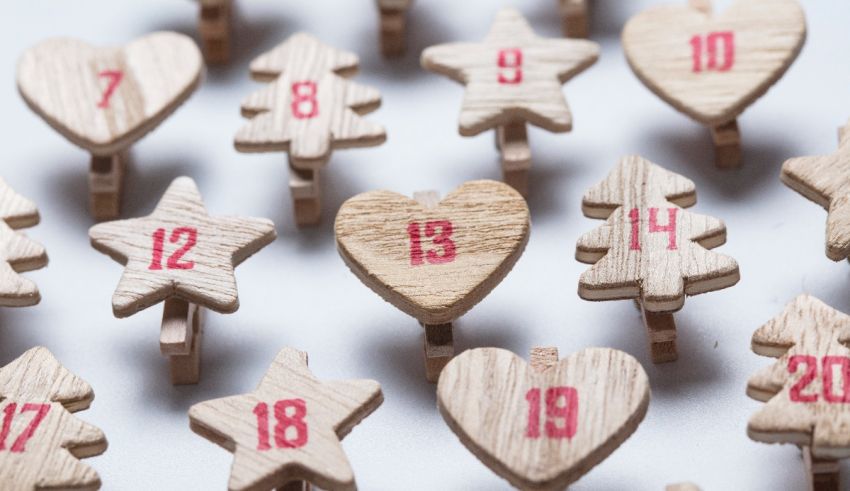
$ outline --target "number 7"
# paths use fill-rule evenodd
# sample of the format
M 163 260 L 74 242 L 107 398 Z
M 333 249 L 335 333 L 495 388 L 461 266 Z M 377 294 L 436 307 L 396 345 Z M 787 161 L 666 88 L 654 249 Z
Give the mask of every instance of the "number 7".
M 108 78 L 108 85 L 104 92 L 101 100 L 97 105 L 98 108 L 104 109 L 109 108 L 109 102 L 117 87 L 123 79 L 124 74 L 123 71 L 117 70 L 106 70 L 99 73 L 98 76 Z

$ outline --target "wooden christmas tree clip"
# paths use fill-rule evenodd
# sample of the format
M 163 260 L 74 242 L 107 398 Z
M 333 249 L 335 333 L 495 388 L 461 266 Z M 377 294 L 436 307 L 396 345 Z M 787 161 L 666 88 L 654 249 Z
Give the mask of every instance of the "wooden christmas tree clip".
M 609 348 L 588 348 L 559 361 L 557 348 L 536 348 L 532 351 L 530 364 L 509 351 L 497 348 L 476 348 L 460 354 L 447 365 L 440 376 L 437 391 L 438 406 L 447 424 L 469 450 L 487 466 L 518 489 L 561 490 L 577 480 L 614 451 L 635 431 L 647 412 L 650 398 L 649 379 L 641 366 L 631 355 Z
M 170 358 L 172 384 L 195 384 L 200 378 L 200 353 L 203 307 L 222 313 L 234 313 L 239 306 L 234 270 L 237 265 L 273 241 L 276 236 L 273 223 L 266 219 L 239 217 L 212 217 L 207 213 L 195 183 L 187 177 L 180 177 L 172 183 L 152 214 L 146 217 L 102 223 L 89 230 L 92 246 L 125 266 L 125 270 L 112 299 L 113 313 L 119 318 L 127 317 L 160 302 L 165 302 L 160 339 L 161 352 Z
M 387 301 L 418 320 L 425 328 L 426 379 L 436 383 L 441 370 L 454 354 L 452 323 L 486 296 L 507 274 L 522 254 L 528 239 L 530 225 L 528 208 L 523 198 L 509 186 L 495 181 L 473 181 L 464 184 L 439 202 L 435 192 L 417 193 L 414 200 L 389 191 L 373 191 L 356 196 L 343 203 L 336 218 L 335 229 L 338 251 L 345 262 L 358 278 Z
M 23 307 L 38 304 L 41 298 L 36 283 L 19 275 L 19 273 L 43 268 L 48 264 L 48 258 L 44 247 L 28 238 L 25 234 L 16 230 L 33 226 L 39 223 L 40 217 L 35 203 L 15 192 L 4 180 L 0 177 L 0 307 Z
M 47 40 L 26 51 L 18 63 L 17 82 L 20 93 L 31 109 L 68 140 L 91 153 L 89 180 L 91 213 L 96 220 L 113 219 L 119 215 L 127 152 L 130 146 L 157 127 L 187 99 L 200 84 L 204 66 L 199 50 L 193 41 L 185 35 L 169 32 L 159 32 L 142 37 L 121 48 L 96 48 L 78 40 L 63 38 Z
M 467 86 L 460 117 L 460 135 L 473 136 L 495 128 L 497 147 L 501 153 L 504 180 L 525 196 L 528 188 L 528 174 L 531 164 L 531 153 L 527 137 L 526 122 L 553 132 L 569 132 L 572 127 L 572 117 L 562 91 L 562 85 L 594 63 L 598 59 L 599 45 L 585 40 L 549 39 L 538 37 L 524 17 L 515 9 L 504 9 L 499 12 L 489 33 L 482 43 L 453 43 L 430 47 L 423 52 L 420 62 L 424 68 L 448 77 Z
M 360 117 L 380 107 L 380 94 L 377 90 L 359 85 L 345 78 L 356 73 L 359 61 L 356 55 L 327 46 L 309 34 L 299 33 L 269 52 L 251 62 L 252 78 L 270 85 L 248 97 L 242 104 L 242 114 L 251 119 L 235 136 L 235 148 L 241 152 L 289 152 L 290 185 L 294 206 L 295 219 L 299 226 L 317 224 L 321 216 L 321 200 L 319 173 L 330 159 L 333 149 L 376 146 L 384 142 L 387 137 L 383 128 Z
M 715 145 L 715 162 L 718 167 L 737 167 L 741 165 L 741 146 L 737 117 L 780 79 L 799 54 L 806 37 L 805 16 L 797 0 L 737 0 L 721 14 L 712 14 L 712 0 L 689 0 L 687 4 L 652 7 L 629 20 L 623 30 L 622 41 L 628 62 L 639 79 L 653 92 L 676 109 L 709 128 Z
M 340 442 L 353 428 L 378 408 L 384 400 L 380 386 L 375 380 L 319 381 L 307 368 L 307 354 L 285 347 L 278 355 L 255 391 L 250 393 L 203 402 L 192 406 L 189 411 L 190 425 L 194 432 L 232 452 L 234 457 L 228 489 L 259 491 L 275 489 L 289 491 L 309 491 L 309 482 L 329 491 L 356 490 L 353 472 Z
M 664 169 L 638 156 L 624 158 L 606 179 L 586 192 L 582 204 L 583 213 L 590 218 L 607 219 L 605 224 L 579 238 L 576 249 L 576 260 L 594 265 L 580 276 L 578 296 L 587 300 L 633 299 L 639 304 L 649 336 L 653 363 L 677 360 L 676 333 L 673 313 L 683 307 L 686 295 L 694 295 L 730 287 L 739 281 L 738 264 L 731 258 L 708 250 L 722 245 L 726 238 L 725 224 L 716 218 L 692 213 L 683 209 L 696 203 L 695 185 L 692 181 Z

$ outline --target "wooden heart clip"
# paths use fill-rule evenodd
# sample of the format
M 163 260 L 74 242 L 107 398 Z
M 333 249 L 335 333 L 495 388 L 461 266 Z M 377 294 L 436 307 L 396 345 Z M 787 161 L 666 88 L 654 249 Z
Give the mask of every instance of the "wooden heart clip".
M 466 447 L 488 467 L 519 489 L 550 490 L 564 489 L 606 458 L 635 431 L 647 412 L 650 398 L 649 379 L 638 361 L 626 353 L 608 348 L 588 348 L 559 361 L 557 348 L 534 348 L 530 364 L 507 350 L 496 348 L 476 348 L 460 354 L 447 365 L 440 376 L 437 391 L 438 407 L 448 425 Z
M 464 184 L 440 201 L 434 192 L 416 194 L 414 200 L 390 191 L 374 191 L 355 196 L 343 204 L 336 217 L 335 231 L 338 250 L 343 260 L 360 280 L 387 301 L 418 320 L 425 328 L 426 378 L 435 383 L 441 370 L 454 354 L 452 322 L 482 300 L 507 274 L 522 254 L 528 239 L 530 227 L 528 208 L 523 198 L 509 186 L 495 181 L 472 181 Z
M 711 0 L 689 0 L 687 4 L 653 7 L 631 18 L 623 29 L 622 42 L 628 62 L 639 79 L 656 95 L 693 119 L 710 128 L 715 147 L 717 167 L 738 167 L 741 163 L 741 144 L 737 117 L 780 79 L 799 54 L 806 37 L 805 16 L 797 0 L 736 0 L 724 13 L 712 14 Z
M 193 41 L 185 35 L 169 32 L 159 32 L 142 37 L 121 48 L 97 48 L 76 39 L 60 38 L 47 40 L 26 51 L 19 60 L 17 71 L 17 84 L 21 95 L 30 108 L 67 139 L 91 153 L 89 180 L 91 214 L 98 220 L 118 218 L 125 168 L 125 154 L 131 145 L 153 130 L 181 105 L 200 84 L 204 66 L 199 50 Z

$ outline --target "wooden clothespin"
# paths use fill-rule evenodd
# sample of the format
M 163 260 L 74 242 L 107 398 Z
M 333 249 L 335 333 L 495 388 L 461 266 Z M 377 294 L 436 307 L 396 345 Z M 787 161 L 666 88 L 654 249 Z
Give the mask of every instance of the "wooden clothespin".
M 376 0 L 380 17 L 380 43 L 382 54 L 386 57 L 395 57 L 403 55 L 406 50 L 406 37 L 407 13 L 412 4 L 413 0 Z
M 379 383 L 373 380 L 319 381 L 307 367 L 307 354 L 290 348 L 284 348 L 277 356 L 255 391 L 246 394 L 211 400 L 193 405 L 189 410 L 190 426 L 194 432 L 234 453 L 229 488 L 259 491 L 277 489 L 291 491 L 309 489 L 309 482 L 328 491 L 356 489 L 353 471 L 339 441 L 382 404 L 383 397 Z
M 599 45 L 586 40 L 550 39 L 538 37 L 523 16 L 515 9 L 504 9 L 499 12 L 487 37 L 480 43 L 453 43 L 430 47 L 422 53 L 421 63 L 424 68 L 446 76 L 467 86 L 460 117 L 460 135 L 473 136 L 491 129 L 496 129 L 497 147 L 501 153 L 504 180 L 522 194 L 527 195 L 528 171 L 531 165 L 531 155 L 526 130 L 526 122 L 552 132 L 569 132 L 572 127 L 572 117 L 562 91 L 562 84 L 595 63 L 599 54 Z
M 183 34 L 161 32 L 144 36 L 121 48 L 96 48 L 78 40 L 63 38 L 47 40 L 26 51 L 19 61 L 17 72 L 18 88 L 26 103 L 52 127 L 72 142 L 91 153 L 89 180 L 91 213 L 96 220 L 114 219 L 119 215 L 126 156 L 129 147 L 159 125 L 187 99 L 200 84 L 204 63 L 195 42 Z
M 565 36 L 572 38 L 587 38 L 589 35 L 589 21 L 588 6 L 589 0 L 559 0 L 563 24 L 563 31 Z
M 653 7 L 635 16 L 627 22 L 622 34 L 622 42 L 627 59 L 638 78 L 655 94 L 681 112 L 710 128 L 715 147 L 715 163 L 721 169 L 741 166 L 741 146 L 737 117 L 779 80 L 796 58 L 806 38 L 805 16 L 797 0 L 737 0 L 721 14 L 712 14 L 712 0 L 690 0 L 685 4 Z
M 809 295 L 801 295 L 785 307 L 782 313 L 757 329 L 752 338 L 752 348 L 755 353 L 779 359 L 776 363 L 759 371 L 748 381 L 747 393 L 751 398 L 767 403 L 749 419 L 747 430 L 750 439 L 766 443 L 791 443 L 802 447 L 806 467 L 809 475 L 810 489 L 817 491 L 837 491 L 839 487 L 839 460 L 850 457 L 850 434 L 846 430 L 850 421 L 850 317 Z
M 318 224 L 321 216 L 321 197 L 318 172 L 329 162 L 333 149 L 376 146 L 387 140 L 384 128 L 360 117 L 380 107 L 381 95 L 376 89 L 360 85 L 346 79 L 356 73 L 359 60 L 355 54 L 329 47 L 311 35 L 300 33 L 251 62 L 251 74 L 254 79 L 271 85 L 248 97 L 242 104 L 242 115 L 251 119 L 235 136 L 235 146 L 238 151 L 250 153 L 267 152 L 288 152 L 290 168 L 290 187 L 294 204 L 295 218 L 298 226 Z
M 41 298 L 38 288 L 34 282 L 19 275 L 19 273 L 43 268 L 49 263 L 45 248 L 15 229 L 31 227 L 39 223 L 40 217 L 36 204 L 16 192 L 0 177 L 0 307 L 18 307 L 31 306 L 39 303 Z
M 206 61 L 211 64 L 223 64 L 228 62 L 230 58 L 231 48 L 232 14 L 233 0 L 199 0 L 200 5 L 199 26 L 199 31 Z
M 665 487 L 665 491 L 701 491 L 699 487 L 693 483 L 687 482 L 682 483 L 678 483 L 669 485 Z
M 525 249 L 530 229 L 529 211 L 524 199 L 509 186 L 495 181 L 472 181 L 464 184 L 439 201 L 435 192 L 417 193 L 415 200 L 389 191 L 372 191 L 355 196 L 342 205 L 336 218 L 335 233 L 339 253 L 354 274 L 370 288 L 399 309 L 417 319 L 425 327 L 425 351 L 426 379 L 436 382 L 443 367 L 454 355 L 452 323 L 486 296 L 508 273 Z
M 792 158 L 783 164 L 781 174 L 782 182 L 808 199 L 820 205 L 828 211 L 826 238 L 826 256 L 835 262 L 850 257 L 850 222 L 847 217 L 850 209 L 850 137 L 850 122 L 846 127 L 839 129 L 839 149 L 832 154 L 821 156 Z
M 160 339 L 161 352 L 170 358 L 171 378 L 173 384 L 194 384 L 200 380 L 200 353 L 203 307 L 222 313 L 234 313 L 239 306 L 234 270 L 236 266 L 274 240 L 276 235 L 273 223 L 266 219 L 239 217 L 210 217 L 195 184 L 188 176 L 173 181 L 152 214 L 145 217 L 97 224 L 89 230 L 92 246 L 125 266 L 125 270 L 111 301 L 115 317 L 125 318 L 160 302 L 165 302 Z
M 635 431 L 647 412 L 650 399 L 649 379 L 639 362 L 626 353 L 608 348 L 588 348 L 559 361 L 557 348 L 534 348 L 529 363 L 509 351 L 498 348 L 476 348 L 460 354 L 447 365 L 440 376 L 437 391 L 438 407 L 448 425 L 466 447 L 483 463 L 518 489 L 561 490 L 577 480 L 614 451 Z
M 0 480 L 5 490 L 78 489 L 96 490 L 102 483 L 96 471 L 77 459 L 100 455 L 107 449 L 107 440 L 101 430 L 75 417 L 72 413 L 87 409 L 95 397 L 90 385 L 64 368 L 45 347 L 36 347 L 27 351 L 14 361 L 0 369 L 0 392 L 3 417 L 0 435 Z
M 634 299 L 640 306 L 649 336 L 653 363 L 676 361 L 676 330 L 673 313 L 683 307 L 686 294 L 694 295 L 730 287 L 739 281 L 739 270 L 734 258 L 708 251 L 725 243 L 726 233 L 724 222 L 716 218 L 692 213 L 683 209 L 696 203 L 695 187 L 693 182 L 637 156 L 628 156 L 601 182 L 585 193 L 582 204 L 583 213 L 590 218 L 606 219 L 606 223 L 581 237 L 577 243 L 576 260 L 594 265 L 580 276 L 579 297 L 588 300 Z

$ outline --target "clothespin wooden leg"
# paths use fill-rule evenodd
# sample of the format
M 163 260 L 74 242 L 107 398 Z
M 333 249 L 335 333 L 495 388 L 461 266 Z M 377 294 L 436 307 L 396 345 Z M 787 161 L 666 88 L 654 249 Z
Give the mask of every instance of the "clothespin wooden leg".
M 199 29 L 203 44 L 206 61 L 212 64 L 222 64 L 227 62 L 230 57 L 231 15 L 232 7 L 232 0 L 220 0 L 217 5 L 206 4 L 202 2 L 199 22 Z
M 277 491 L 312 491 L 312 486 L 309 482 L 303 481 L 293 481 L 286 484 L 282 487 L 277 488 Z
M 740 167 L 742 162 L 742 155 L 740 138 L 740 134 L 736 120 L 711 128 L 712 137 L 715 147 L 715 162 L 717 167 L 722 168 L 733 168 Z
M 526 126 L 524 122 L 513 122 L 503 126 L 497 127 L 497 147 L 501 153 L 504 181 L 525 197 L 528 192 L 528 175 L 531 164 L 531 151 L 529 146 Z
M 176 385 L 195 384 L 199 382 L 200 374 L 200 356 L 203 326 L 203 308 L 180 299 L 173 298 L 165 300 L 161 331 L 160 342 L 161 353 L 169 357 L 172 383 Z
M 530 361 L 530 365 L 534 371 L 540 373 L 557 364 L 559 360 L 558 348 L 553 347 L 536 347 L 531 350 Z
M 560 0 L 560 4 L 564 35 L 570 38 L 587 38 L 589 34 L 588 0 Z
M 454 356 L 452 323 L 431 325 L 423 324 L 425 331 L 425 339 L 424 348 L 425 356 L 426 378 L 430 383 L 436 383 L 442 370 Z
M 126 162 L 126 154 L 119 153 L 111 156 L 100 156 L 92 155 L 91 159 L 89 177 L 90 203 L 90 212 L 97 221 L 114 219 L 119 217 Z
M 293 201 L 294 212 L 296 223 L 299 227 L 306 226 L 310 226 L 318 224 L 321 218 L 321 194 L 319 177 L 320 171 L 311 169 L 304 170 L 296 167 L 290 163 L 289 185 Z
M 387 57 L 392 57 L 401 56 L 406 51 L 406 11 L 394 9 L 380 9 L 380 41 L 382 54 Z
M 840 468 L 839 461 L 828 459 L 821 459 L 812 455 L 811 451 L 811 447 L 803 447 L 802 450 L 805 464 L 809 479 L 809 489 L 812 491 L 838 491 L 840 488 Z
M 676 328 L 672 312 L 653 312 L 647 311 L 642 303 L 641 307 L 644 323 L 648 333 L 650 345 L 652 362 L 657 364 L 675 361 L 678 357 L 676 343 Z

